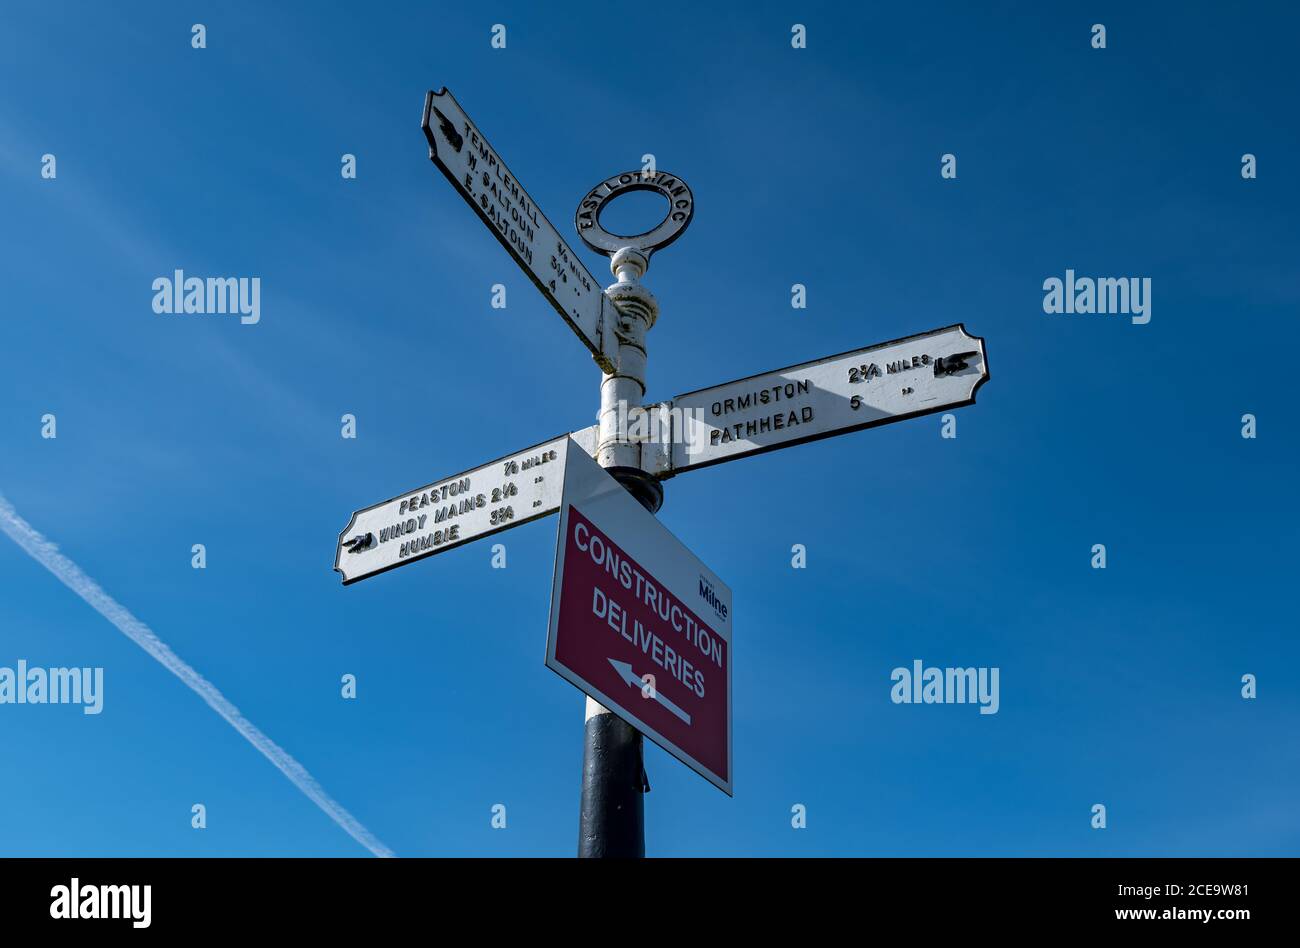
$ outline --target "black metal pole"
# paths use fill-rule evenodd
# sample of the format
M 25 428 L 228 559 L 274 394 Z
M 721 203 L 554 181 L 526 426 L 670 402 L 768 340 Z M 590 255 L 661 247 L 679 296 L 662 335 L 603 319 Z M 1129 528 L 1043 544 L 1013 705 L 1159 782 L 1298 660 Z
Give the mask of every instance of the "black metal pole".
M 643 763 L 643 739 L 641 734 L 615 714 L 602 708 L 600 713 L 592 713 L 595 702 L 589 698 L 585 731 L 578 854 L 580 858 L 642 858 L 645 854 L 644 829 L 644 794 L 650 790 Z M 607 469 L 651 514 L 657 513 L 663 503 L 663 490 L 658 481 L 636 468 L 612 467 Z

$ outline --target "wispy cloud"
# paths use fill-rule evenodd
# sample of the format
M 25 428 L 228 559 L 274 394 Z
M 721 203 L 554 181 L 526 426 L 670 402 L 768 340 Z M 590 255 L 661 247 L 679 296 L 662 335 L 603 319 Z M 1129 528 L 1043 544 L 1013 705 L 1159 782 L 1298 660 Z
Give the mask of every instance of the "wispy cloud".
M 0 493 L 0 529 L 20 547 L 198 695 L 258 750 L 327 815 L 358 842 L 376 856 L 389 857 L 395 855 L 324 790 L 316 780 L 300 763 L 253 724 L 214 686 L 174 653 L 154 632 L 109 595 L 51 542 L 20 517 L 4 496 Z

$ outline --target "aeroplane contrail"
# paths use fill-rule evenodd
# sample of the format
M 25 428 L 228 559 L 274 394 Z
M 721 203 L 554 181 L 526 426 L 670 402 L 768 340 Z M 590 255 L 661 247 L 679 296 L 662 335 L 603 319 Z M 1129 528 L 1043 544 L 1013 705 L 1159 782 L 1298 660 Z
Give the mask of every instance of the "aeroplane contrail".
M 174 653 L 153 631 L 112 598 L 51 542 L 20 517 L 4 496 L 0 493 L 0 529 L 33 558 L 196 693 L 259 751 L 328 816 L 357 841 L 376 856 L 391 857 L 395 855 L 344 808 L 327 794 L 317 781 L 300 763 L 253 724 L 214 686 Z

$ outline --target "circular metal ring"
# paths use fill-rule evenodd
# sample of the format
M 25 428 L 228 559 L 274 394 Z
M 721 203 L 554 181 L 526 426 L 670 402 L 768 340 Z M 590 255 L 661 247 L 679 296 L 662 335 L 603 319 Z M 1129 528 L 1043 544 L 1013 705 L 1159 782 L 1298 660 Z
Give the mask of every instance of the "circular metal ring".
M 669 245 L 681 235 L 693 218 L 694 206 L 692 191 L 681 178 L 662 171 L 651 173 L 636 171 L 621 174 L 605 180 L 589 191 L 580 204 L 575 216 L 575 225 L 583 242 L 594 251 L 612 256 L 620 250 L 629 247 L 640 252 L 648 259 L 653 252 Z M 618 196 L 634 191 L 651 191 L 663 195 L 669 203 L 668 214 L 658 226 L 639 235 L 623 236 L 609 233 L 600 225 L 600 215 L 608 203 Z

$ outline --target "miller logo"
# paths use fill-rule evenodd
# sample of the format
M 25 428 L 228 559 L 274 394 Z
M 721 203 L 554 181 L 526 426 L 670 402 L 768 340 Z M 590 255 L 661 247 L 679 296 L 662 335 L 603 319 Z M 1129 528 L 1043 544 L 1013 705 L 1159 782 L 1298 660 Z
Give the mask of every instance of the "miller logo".
M 711 607 L 719 619 L 725 621 L 727 617 L 727 605 L 717 595 L 711 583 L 705 577 L 700 576 L 698 592 L 701 598 L 705 600 Z

